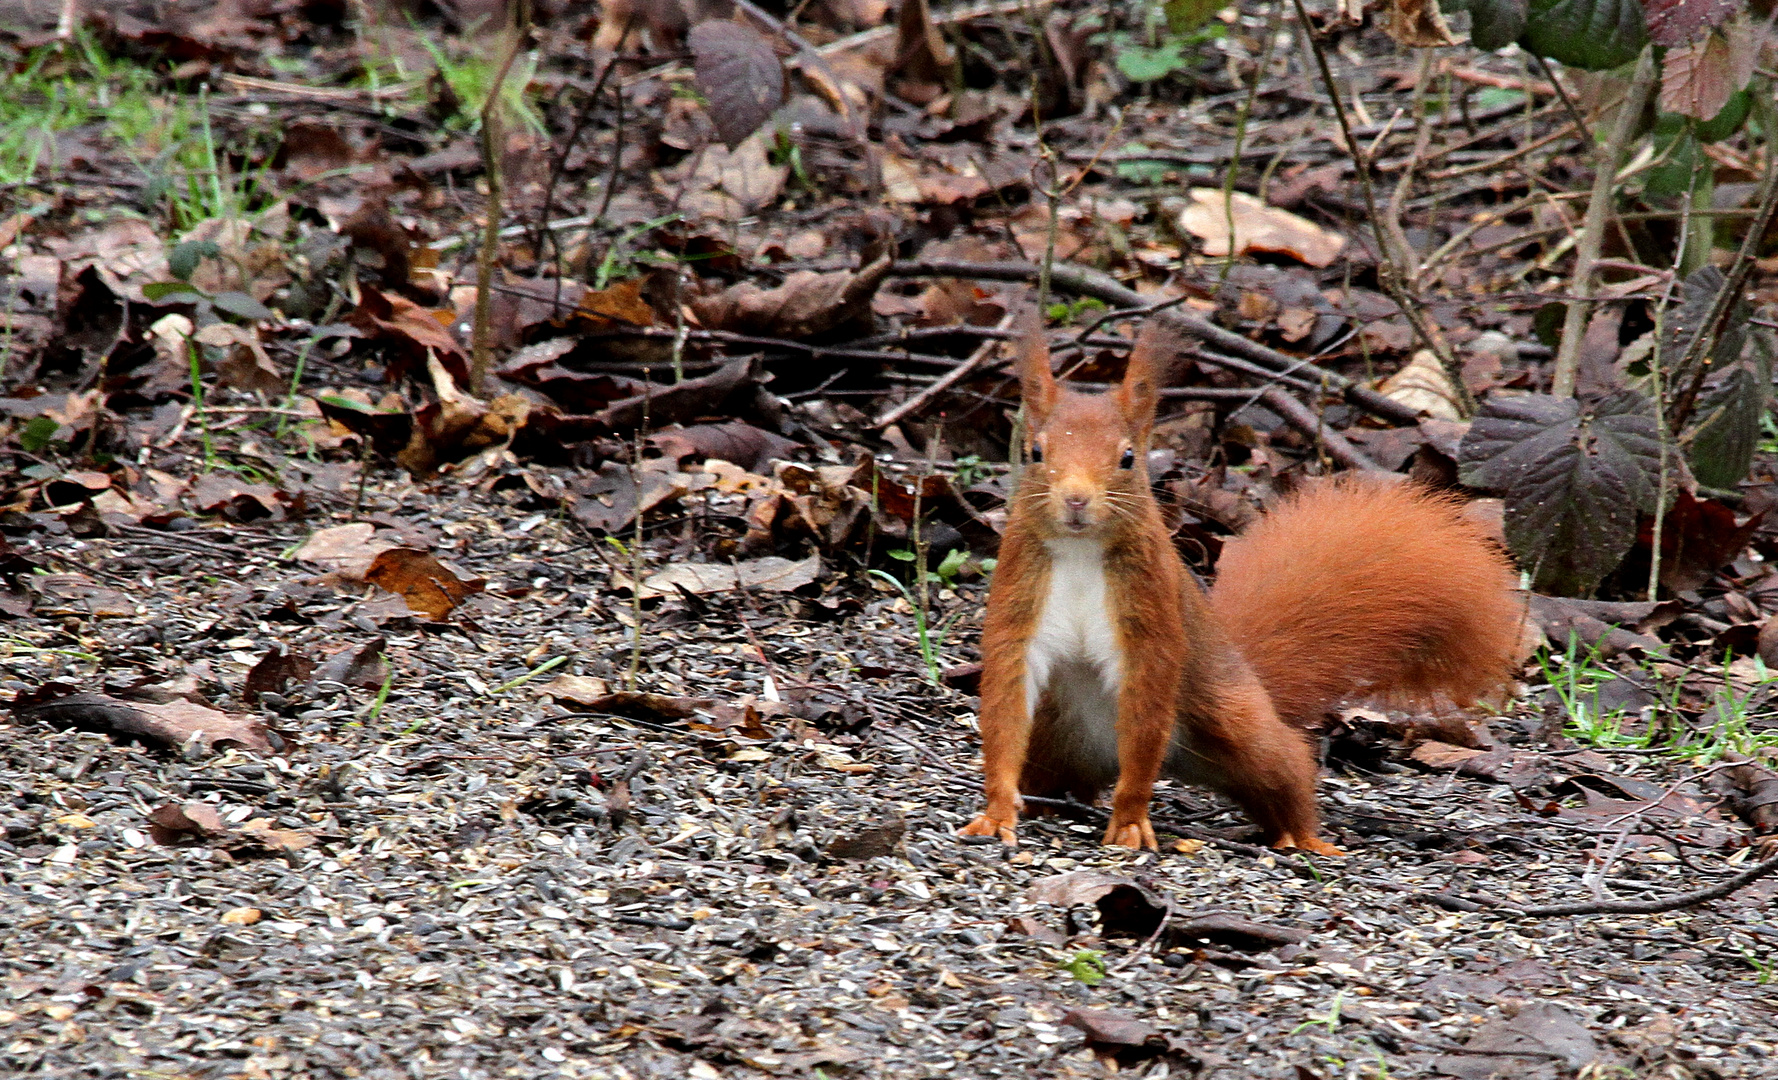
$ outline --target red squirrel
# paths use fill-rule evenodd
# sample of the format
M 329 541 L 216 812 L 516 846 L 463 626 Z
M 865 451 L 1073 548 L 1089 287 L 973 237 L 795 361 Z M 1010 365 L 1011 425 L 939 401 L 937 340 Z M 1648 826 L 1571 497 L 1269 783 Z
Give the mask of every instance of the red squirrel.
M 1053 376 L 1040 320 L 1022 344 L 1017 367 L 1026 411 L 1028 466 L 1011 505 L 986 606 L 980 716 L 987 808 L 959 832 L 1015 842 L 1022 795 L 1092 799 L 1113 788 L 1107 845 L 1157 849 L 1148 807 L 1159 775 L 1218 789 L 1242 806 L 1273 847 L 1342 854 L 1318 835 L 1317 764 L 1304 731 L 1339 699 L 1366 695 L 1419 702 L 1441 694 L 1464 706 L 1505 684 L 1516 665 L 1521 616 L 1512 567 L 1457 501 L 1412 483 L 1348 476 L 1306 486 L 1223 547 L 1215 586 L 1206 596 L 1177 554 L 1149 485 L 1147 455 L 1161 384 L 1178 345 L 1153 321 L 1135 343 L 1122 384 L 1098 396 L 1066 389 Z

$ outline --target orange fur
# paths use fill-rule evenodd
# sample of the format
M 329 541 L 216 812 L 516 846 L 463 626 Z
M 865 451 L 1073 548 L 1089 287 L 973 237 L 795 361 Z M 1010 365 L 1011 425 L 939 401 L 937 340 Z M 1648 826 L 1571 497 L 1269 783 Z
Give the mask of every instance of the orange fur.
M 981 713 L 986 808 L 960 831 L 1014 843 L 1023 794 L 1090 798 L 1113 788 L 1107 844 L 1155 848 L 1148 808 L 1159 775 L 1218 788 L 1244 808 L 1275 846 L 1338 853 L 1318 836 L 1315 761 L 1301 729 L 1336 699 L 1360 693 L 1425 699 L 1442 693 L 1463 704 L 1501 685 L 1511 672 L 1520 619 L 1509 566 L 1454 501 L 1405 484 L 1349 479 L 1320 484 L 1297 495 L 1224 549 L 1222 578 L 1208 599 L 1190 577 L 1172 544 L 1149 488 L 1146 453 L 1165 362 L 1177 351 L 1155 323 L 1144 329 L 1122 383 L 1107 395 L 1083 395 L 1056 384 L 1040 324 L 1032 324 L 1017 364 L 1027 412 L 1027 450 L 1043 456 L 1028 466 L 1010 511 L 984 623 Z

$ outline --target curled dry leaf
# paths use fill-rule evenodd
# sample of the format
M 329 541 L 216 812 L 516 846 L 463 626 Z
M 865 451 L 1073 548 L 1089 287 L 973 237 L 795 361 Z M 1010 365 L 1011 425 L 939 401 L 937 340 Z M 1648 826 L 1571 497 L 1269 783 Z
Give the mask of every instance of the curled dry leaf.
M 380 689 L 388 679 L 391 669 L 386 656 L 387 643 L 383 638 L 378 638 L 357 647 L 349 647 L 336 652 L 316 668 L 304 690 L 311 693 L 323 688 L 323 684 L 334 684 L 372 690 Z
M 147 814 L 151 837 L 155 843 L 166 846 L 219 836 L 226 832 L 226 827 L 215 807 L 196 802 L 181 804 L 166 803 Z
M 1099 908 L 1105 933 L 1145 937 L 1153 933 L 1171 907 L 1164 897 L 1128 878 L 1095 871 L 1075 871 L 1042 878 L 1032 883 L 1026 891 L 1027 900 L 1037 903 L 1048 903 L 1063 907 L 1091 904 Z
M 1382 394 L 1422 413 L 1431 418 L 1452 421 L 1461 420 L 1462 416 L 1451 381 L 1435 354 L 1423 349 L 1416 352 L 1408 364 L 1387 378 L 1378 388 Z
M 1442 13 L 1437 0 L 1390 0 L 1388 14 L 1384 29 L 1395 42 L 1406 47 L 1441 47 L 1459 44 L 1459 39 L 1453 34 Z
M 1237 254 L 1262 253 L 1285 255 L 1321 269 L 1333 263 L 1345 246 L 1345 238 L 1295 214 L 1267 205 L 1256 197 L 1236 191 L 1226 204 L 1221 189 L 1195 188 L 1190 191 L 1192 203 L 1179 214 L 1178 227 L 1204 241 L 1204 254 L 1212 256 L 1227 256 L 1233 248 Z M 1232 206 L 1234 242 L 1231 246 L 1228 207 Z
M 599 678 L 565 674 L 558 677 L 542 688 L 543 692 L 561 704 L 586 708 L 609 696 L 610 690 L 605 680 Z
M 484 590 L 484 579 L 461 577 L 431 554 L 416 549 L 397 547 L 383 551 L 376 556 L 365 574 L 366 582 L 402 597 L 411 610 L 434 621 L 441 621 L 470 595 Z

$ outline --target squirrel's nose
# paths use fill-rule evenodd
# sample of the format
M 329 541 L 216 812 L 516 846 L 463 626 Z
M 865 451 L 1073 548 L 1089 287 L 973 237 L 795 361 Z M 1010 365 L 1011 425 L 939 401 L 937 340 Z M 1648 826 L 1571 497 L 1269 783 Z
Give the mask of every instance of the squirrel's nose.
M 1089 499 L 1084 496 L 1067 496 L 1064 501 L 1067 508 L 1072 511 L 1080 511 L 1085 509 L 1088 505 Z

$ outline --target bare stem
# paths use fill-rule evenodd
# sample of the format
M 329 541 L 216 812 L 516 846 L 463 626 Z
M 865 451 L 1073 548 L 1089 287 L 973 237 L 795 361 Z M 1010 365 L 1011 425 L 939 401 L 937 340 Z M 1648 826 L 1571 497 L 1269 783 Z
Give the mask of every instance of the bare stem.
M 1576 248 L 1575 264 L 1569 291 L 1576 298 L 1567 308 L 1552 378 L 1551 394 L 1558 397 L 1573 397 L 1580 349 L 1591 307 L 1593 267 L 1598 258 L 1612 206 L 1618 166 L 1639 121 L 1655 81 L 1656 69 L 1652 46 L 1644 48 L 1605 145 L 1599 150 L 1593 189 Z
M 1382 215 L 1373 186 L 1371 157 L 1357 141 L 1323 47 L 1313 28 L 1302 0 L 1292 0 L 1305 38 L 1309 45 L 1330 100 L 1348 153 L 1352 156 L 1379 257 L 1378 275 L 1381 283 L 1423 345 L 1438 359 L 1450 382 L 1459 411 L 1466 416 L 1474 412 L 1475 402 L 1462 378 L 1461 367 L 1452 353 L 1435 334 L 1403 284 L 1404 268 L 1396 264 L 1382 221 Z
M 501 150 L 503 145 L 502 100 L 504 84 L 518 55 L 530 33 L 530 5 L 528 0 L 520 0 L 515 9 L 509 46 L 481 109 L 481 147 L 488 192 L 483 238 L 477 265 L 477 293 L 472 339 L 472 358 L 470 376 L 470 393 L 483 394 L 491 362 L 491 300 L 494 265 L 497 257 L 503 201 L 501 166 Z

